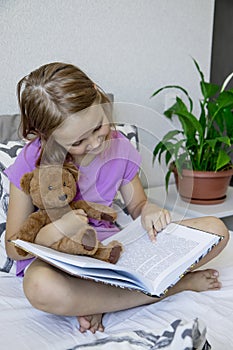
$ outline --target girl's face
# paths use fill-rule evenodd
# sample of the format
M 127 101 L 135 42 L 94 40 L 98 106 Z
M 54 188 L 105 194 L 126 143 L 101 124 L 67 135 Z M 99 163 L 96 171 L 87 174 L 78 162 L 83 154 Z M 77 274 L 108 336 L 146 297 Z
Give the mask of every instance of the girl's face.
M 67 118 L 64 122 L 53 134 L 56 141 L 58 143 L 66 149 L 73 157 L 75 161 L 80 164 L 82 160 L 85 164 L 93 160 L 96 155 L 101 153 L 106 147 L 106 142 L 105 142 L 110 131 L 110 127 L 108 119 L 104 112 L 102 106 L 98 104 L 95 104 L 83 111 L 81 111 L 74 115 Z

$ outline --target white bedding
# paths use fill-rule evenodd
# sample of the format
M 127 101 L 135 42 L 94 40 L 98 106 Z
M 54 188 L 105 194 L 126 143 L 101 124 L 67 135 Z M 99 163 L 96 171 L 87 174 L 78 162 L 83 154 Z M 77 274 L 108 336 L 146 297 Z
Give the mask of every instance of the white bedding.
M 6 258 L 4 247 L 4 235 L 8 196 L 8 182 L 2 171 L 12 162 L 22 144 L 9 143 L 8 145 L 0 145 L 0 241 L 0 350 L 6 349 L 13 350 L 66 350 L 70 349 L 121 350 L 162 349 L 161 344 L 165 344 L 168 338 L 172 335 L 173 329 L 170 324 L 182 320 L 176 332 L 178 342 L 172 342 L 171 347 L 165 347 L 173 350 L 192 349 L 192 347 L 184 345 L 179 346 L 179 330 L 188 332 L 192 328 L 193 330 L 197 317 L 200 326 L 198 331 L 202 331 L 202 322 L 207 328 L 207 339 L 214 350 L 233 350 L 232 334 L 233 328 L 233 232 L 230 242 L 225 250 L 207 266 L 219 269 L 223 288 L 219 291 L 214 291 L 198 293 L 192 292 L 183 292 L 153 305 L 140 307 L 125 311 L 107 314 L 104 317 L 105 332 L 93 335 L 89 331 L 82 335 L 78 330 L 77 318 L 71 317 L 61 317 L 36 310 L 30 305 L 23 294 L 21 278 L 15 277 L 15 265 Z M 144 331 L 149 334 L 143 342 Z M 136 330 L 142 333 L 132 333 Z M 85 343 L 85 347 L 80 345 Z M 166 332 L 167 337 L 163 336 Z
M 207 339 L 214 350 L 233 349 L 232 335 L 233 327 L 233 237 L 230 242 L 224 251 L 207 266 L 218 268 L 223 286 L 221 290 L 198 293 L 186 291 L 170 297 L 153 305 L 140 307 L 124 311 L 104 315 L 105 332 L 93 335 L 89 331 L 82 335 L 77 329 L 77 320 L 72 317 L 60 317 L 39 311 L 30 306 L 23 293 L 21 279 L 5 273 L 1 272 L 0 281 L 0 349 L 19 350 L 51 350 L 74 349 L 78 345 L 85 343 L 95 344 L 96 339 L 102 339 L 113 335 L 118 337 L 122 333 L 130 335 L 132 330 L 144 330 L 159 334 L 163 333 L 164 329 L 170 329 L 169 324 L 178 318 L 185 322 L 189 322 L 197 318 L 204 322 L 207 327 Z M 121 347 L 119 343 L 108 347 L 112 349 L 132 349 L 131 345 L 127 343 Z M 147 346 L 143 346 L 139 349 L 152 349 Z M 180 348 L 170 347 L 175 350 L 181 350 Z

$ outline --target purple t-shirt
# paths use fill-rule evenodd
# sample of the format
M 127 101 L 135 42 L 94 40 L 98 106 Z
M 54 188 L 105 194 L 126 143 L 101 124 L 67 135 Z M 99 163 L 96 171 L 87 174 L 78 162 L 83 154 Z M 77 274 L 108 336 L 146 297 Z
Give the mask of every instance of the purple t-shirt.
M 109 206 L 111 206 L 114 198 L 117 192 L 121 186 L 126 184 L 132 180 L 138 172 L 141 162 L 141 158 L 138 152 L 126 137 L 117 131 L 112 131 L 110 144 L 103 153 L 97 155 L 89 165 L 84 167 L 80 165 L 79 170 L 80 172 L 77 187 L 77 192 L 75 200 L 82 199 Z M 36 139 L 34 142 L 24 147 L 12 165 L 4 171 L 9 179 L 14 185 L 20 189 L 20 179 L 25 173 L 30 172 L 35 168 L 36 161 L 40 152 L 40 140 Z M 97 232 L 98 238 L 101 241 L 109 237 L 119 231 L 115 225 L 105 221 L 90 220 L 90 224 L 94 226 Z M 32 259 L 17 261 L 17 274 L 19 274 Z

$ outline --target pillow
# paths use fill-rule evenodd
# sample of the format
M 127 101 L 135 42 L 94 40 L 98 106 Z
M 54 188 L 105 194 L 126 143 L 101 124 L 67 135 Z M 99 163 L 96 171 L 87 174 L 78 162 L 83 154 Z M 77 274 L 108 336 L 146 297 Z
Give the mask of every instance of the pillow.
M 186 349 L 206 350 L 211 349 L 211 346 L 206 338 L 206 326 L 204 322 L 198 319 L 187 321 L 187 322 L 178 318 L 160 332 L 160 333 L 153 329 L 146 330 L 138 330 L 121 333 L 116 333 L 100 339 L 90 342 L 86 342 L 83 344 L 75 345 L 69 349 L 72 350 L 94 350 L 107 350 L 111 349 L 126 350 L 159 349 L 165 350 Z
M 131 218 L 128 212 L 121 195 L 120 192 L 118 192 L 113 202 L 113 207 L 115 211 L 116 209 L 117 215 L 117 221 L 115 222 L 117 226 L 121 229 L 122 229 L 129 224 L 132 219 Z M 139 151 L 139 141 L 138 130 L 136 126 L 135 125 L 118 123 L 117 125 L 116 123 L 116 130 L 120 131 L 125 137 L 127 137 L 137 150 Z
M 24 144 L 22 141 L 10 141 L 6 144 L 0 144 L 0 272 L 15 274 L 16 270 L 15 262 L 6 255 L 5 246 L 5 237 L 6 219 L 8 207 L 9 193 L 9 181 L 7 177 L 3 172 L 6 168 L 12 164 L 17 156 L 21 150 Z
M 135 125 L 127 124 L 116 124 L 116 130 L 120 131 L 123 135 L 127 137 L 135 147 L 138 151 L 139 149 L 139 141 L 138 130 L 136 126 Z
M 19 135 L 18 134 L 18 130 L 20 122 L 20 115 L 18 114 L 14 114 L 10 115 L 0 115 L 0 143 L 8 144 L 6 143 L 9 141 L 19 141 L 20 139 Z

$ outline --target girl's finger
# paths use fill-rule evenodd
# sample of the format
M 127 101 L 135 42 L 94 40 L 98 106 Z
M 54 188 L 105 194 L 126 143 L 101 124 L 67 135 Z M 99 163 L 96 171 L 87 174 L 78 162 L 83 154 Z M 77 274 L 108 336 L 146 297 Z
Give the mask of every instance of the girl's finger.
M 87 216 L 86 212 L 82 209 L 76 209 L 75 212 L 80 215 Z
M 169 211 L 167 211 L 166 214 L 166 221 L 168 225 L 171 221 L 171 215 Z
M 148 231 L 147 229 L 148 235 L 149 237 L 152 242 L 155 242 L 156 240 L 157 231 L 153 228 L 155 227 L 151 227 Z
M 160 220 L 159 221 L 161 226 L 161 230 L 165 228 L 167 225 L 167 223 L 165 213 L 161 213 Z

